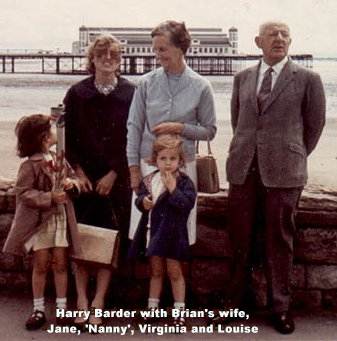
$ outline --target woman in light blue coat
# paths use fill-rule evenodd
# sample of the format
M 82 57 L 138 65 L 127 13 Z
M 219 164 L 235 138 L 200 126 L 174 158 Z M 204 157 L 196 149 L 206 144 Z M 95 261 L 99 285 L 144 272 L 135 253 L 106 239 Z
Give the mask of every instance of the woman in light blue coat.
M 202 77 L 185 64 L 185 55 L 191 43 L 191 37 L 184 24 L 176 21 L 165 21 L 156 27 L 151 33 L 154 53 L 161 67 L 141 77 L 133 98 L 128 118 L 127 155 L 132 189 L 137 192 L 142 178 L 154 170 L 145 161 L 151 157 L 153 141 L 158 134 L 180 134 L 184 142 L 184 152 L 186 159 L 186 172 L 196 185 L 197 181 L 195 157 L 195 140 L 210 140 L 214 138 L 216 131 L 216 123 L 214 99 L 212 89 L 208 80 Z M 196 242 L 196 207 L 191 212 L 188 225 L 189 239 L 190 245 Z M 132 239 L 140 218 L 140 213 L 133 205 L 132 210 L 129 236 Z

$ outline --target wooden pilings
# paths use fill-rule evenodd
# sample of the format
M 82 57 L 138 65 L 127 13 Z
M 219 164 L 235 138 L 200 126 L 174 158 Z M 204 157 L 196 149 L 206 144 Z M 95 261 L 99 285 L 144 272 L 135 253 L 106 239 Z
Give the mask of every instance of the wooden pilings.
M 85 61 L 86 57 L 83 55 L 59 54 L 52 55 L 50 54 L 25 54 L 21 55 L 0 55 L 2 62 L 2 73 L 31 73 L 54 74 L 86 74 Z M 195 55 L 186 57 L 187 64 L 195 71 L 203 75 L 213 75 L 217 76 L 228 75 L 232 75 L 246 67 L 247 61 L 257 60 L 262 56 L 256 55 L 241 55 L 219 56 L 200 56 Z M 158 66 L 155 56 L 151 55 L 147 56 L 123 55 L 121 66 L 121 73 L 125 75 L 140 75 L 153 70 Z M 312 55 L 292 55 L 292 59 L 306 67 L 311 68 L 313 63 L 313 59 Z

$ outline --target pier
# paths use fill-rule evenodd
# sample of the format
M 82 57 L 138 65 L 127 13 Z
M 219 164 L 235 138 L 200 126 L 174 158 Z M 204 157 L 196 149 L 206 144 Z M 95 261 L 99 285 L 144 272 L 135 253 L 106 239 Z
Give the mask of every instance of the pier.
M 77 75 L 86 74 L 86 55 L 60 54 L 0 54 L 0 73 L 6 74 L 7 73 L 51 74 L 70 75 Z M 194 70 L 202 75 L 210 75 L 217 76 L 232 75 L 246 67 L 248 62 L 260 59 L 261 55 L 241 55 L 219 56 L 192 56 L 188 55 L 186 58 L 187 64 Z M 141 75 L 153 70 L 159 66 L 154 55 L 148 56 L 122 54 L 121 73 L 125 75 Z M 309 54 L 291 55 L 291 58 L 295 61 L 306 67 L 311 68 L 313 63 L 313 56 Z

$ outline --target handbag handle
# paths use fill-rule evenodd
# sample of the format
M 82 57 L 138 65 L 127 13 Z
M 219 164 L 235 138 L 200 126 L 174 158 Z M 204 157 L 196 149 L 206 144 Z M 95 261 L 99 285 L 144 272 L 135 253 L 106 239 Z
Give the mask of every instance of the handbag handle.
M 207 144 L 208 154 L 209 156 L 213 154 L 212 153 L 209 139 L 207 137 Z M 199 142 L 201 141 L 197 140 L 196 149 L 196 154 L 199 155 Z

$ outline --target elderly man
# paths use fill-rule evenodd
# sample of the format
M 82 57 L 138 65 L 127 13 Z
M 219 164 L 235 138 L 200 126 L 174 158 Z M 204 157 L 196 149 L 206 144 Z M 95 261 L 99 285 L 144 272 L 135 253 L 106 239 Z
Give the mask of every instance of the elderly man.
M 230 306 L 237 306 L 241 305 L 249 268 L 252 243 L 253 228 L 262 229 L 264 240 L 265 269 L 268 287 L 268 296 L 273 315 L 273 322 L 275 329 L 284 334 L 292 333 L 295 326 L 289 310 L 290 294 L 290 281 L 293 259 L 293 239 L 295 231 L 294 212 L 307 179 L 307 158 L 314 149 L 320 137 L 325 121 L 325 99 L 323 87 L 319 75 L 292 62 L 288 55 L 288 49 L 291 43 L 289 27 L 285 23 L 275 22 L 267 22 L 260 26 L 259 34 L 254 40 L 263 53 L 263 57 L 259 64 L 235 74 L 231 105 L 231 121 L 234 134 L 229 150 L 227 165 L 227 176 L 230 184 L 229 193 L 229 229 L 233 250 L 233 267 L 232 280 L 229 290 Z M 262 217 L 263 224 L 256 224 L 256 216 Z

